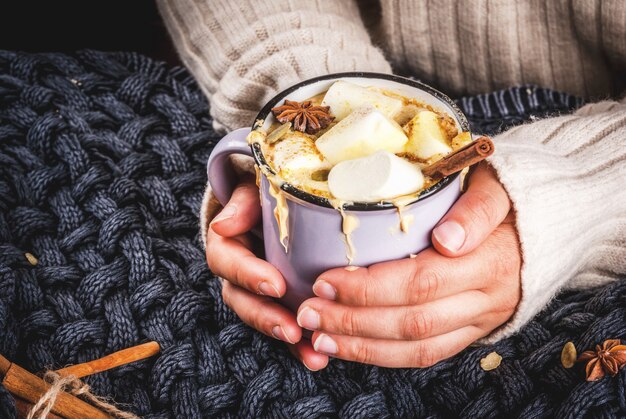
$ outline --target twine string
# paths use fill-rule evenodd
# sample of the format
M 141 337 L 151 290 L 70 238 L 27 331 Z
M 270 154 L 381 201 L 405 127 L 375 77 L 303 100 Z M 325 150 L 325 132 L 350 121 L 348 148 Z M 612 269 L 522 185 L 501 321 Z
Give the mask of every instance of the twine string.
M 140 419 L 134 414 L 120 410 L 114 405 L 108 402 L 105 398 L 95 395 L 90 392 L 91 387 L 72 375 L 66 376 L 62 376 L 53 371 L 47 371 L 42 379 L 52 385 L 49 389 L 32 408 L 28 414 L 27 419 L 45 419 L 50 412 L 55 403 L 58 396 L 63 391 L 78 397 L 98 408 L 102 411 L 114 417 L 122 419 Z

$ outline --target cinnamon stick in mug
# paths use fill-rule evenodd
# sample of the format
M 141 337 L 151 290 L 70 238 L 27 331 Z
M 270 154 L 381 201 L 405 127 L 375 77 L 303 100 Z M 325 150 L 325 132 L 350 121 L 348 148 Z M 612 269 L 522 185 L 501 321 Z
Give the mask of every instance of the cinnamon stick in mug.
M 494 151 L 494 144 L 488 137 L 482 136 L 471 143 L 451 153 L 422 170 L 423 174 L 430 177 L 435 180 L 440 179 L 460 171 L 466 167 L 478 163 L 491 155 Z

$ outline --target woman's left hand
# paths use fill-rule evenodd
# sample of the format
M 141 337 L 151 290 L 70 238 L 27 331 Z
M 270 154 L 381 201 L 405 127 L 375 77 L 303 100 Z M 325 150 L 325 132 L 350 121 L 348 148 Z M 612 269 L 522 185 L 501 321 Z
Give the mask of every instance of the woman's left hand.
M 506 322 L 513 314 L 521 296 L 520 276 L 521 252 L 508 196 L 487 164 L 481 164 L 472 175 L 466 192 L 433 231 L 433 247 L 412 258 L 381 263 L 351 271 L 341 268 L 327 271 L 318 278 L 312 289 L 318 297 L 305 301 L 299 309 L 297 318 L 299 325 L 314 332 L 312 340 L 315 351 L 337 358 L 388 367 L 426 367 L 452 356 Z

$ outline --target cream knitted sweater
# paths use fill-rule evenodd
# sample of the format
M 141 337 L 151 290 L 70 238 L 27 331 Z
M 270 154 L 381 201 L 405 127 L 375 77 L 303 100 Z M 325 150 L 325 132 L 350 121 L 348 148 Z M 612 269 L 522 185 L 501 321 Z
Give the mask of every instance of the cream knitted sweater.
M 412 74 L 452 95 L 473 94 L 525 83 L 533 83 L 593 99 L 619 97 L 626 83 L 626 3 L 622 0 L 436 0 L 365 0 L 361 2 L 342 0 L 158 0 L 159 7 L 181 57 L 211 101 L 211 113 L 218 128 L 232 129 L 250 125 L 261 106 L 279 91 L 299 81 L 326 73 L 349 71 L 399 72 Z M 493 341 L 516 331 L 543 308 L 559 289 L 566 287 L 589 287 L 626 277 L 626 104 L 607 100 L 586 106 L 574 114 L 526 124 L 497 136 L 496 153 L 490 160 L 514 205 L 522 251 L 522 300 L 510 321 L 488 338 Z M 201 218 L 203 235 L 216 207 L 207 188 Z

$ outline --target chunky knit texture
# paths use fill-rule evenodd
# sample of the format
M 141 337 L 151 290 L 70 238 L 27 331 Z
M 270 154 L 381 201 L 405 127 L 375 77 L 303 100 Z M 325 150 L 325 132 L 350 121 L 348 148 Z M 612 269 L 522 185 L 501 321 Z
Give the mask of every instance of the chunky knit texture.
M 169 68 L 137 54 L 84 51 L 72 56 L 53 54 L 31 55 L 0 51 L 0 353 L 32 371 L 83 362 L 152 338 L 162 344 L 163 352 L 152 359 L 87 378 L 95 393 L 112 397 L 126 409 L 150 418 L 243 417 L 291 418 L 296 417 L 494 417 L 514 414 L 524 417 L 626 416 L 626 368 L 617 377 L 586 384 L 581 367 L 565 370 L 559 362 L 562 345 L 571 339 L 581 352 L 608 338 L 626 338 L 626 282 L 620 280 L 602 288 L 561 295 L 517 334 L 494 345 L 470 348 L 453 358 L 426 369 L 386 369 L 334 360 L 320 373 L 312 373 L 290 355 L 283 345 L 246 327 L 221 301 L 220 285 L 206 267 L 197 232 L 197 215 L 204 185 L 206 159 L 218 136 L 212 130 L 206 100 L 184 69 Z M 527 86 L 459 101 L 478 131 L 490 132 L 526 121 L 533 115 L 568 110 L 581 104 L 575 98 Z M 479 367 L 479 360 L 494 349 L 504 357 L 500 368 L 486 373 Z M 14 417 L 13 404 L 5 389 L 0 385 L 0 417 Z M 27 251 L 39 260 L 35 266 L 24 256 Z

